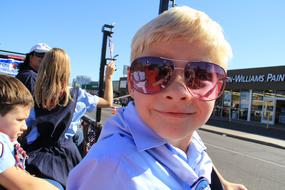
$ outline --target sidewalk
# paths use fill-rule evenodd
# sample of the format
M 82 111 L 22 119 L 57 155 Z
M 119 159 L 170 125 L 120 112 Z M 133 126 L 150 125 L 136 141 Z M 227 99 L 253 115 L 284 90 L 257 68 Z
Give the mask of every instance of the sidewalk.
M 248 123 L 244 122 L 232 122 L 215 120 L 211 119 L 207 124 L 203 126 L 200 130 L 211 132 L 218 134 L 226 135 L 230 137 L 236 138 L 253 142 L 270 146 L 278 148 L 285 149 L 285 130 L 283 129 L 266 128 L 261 126 L 251 126 L 246 124 Z

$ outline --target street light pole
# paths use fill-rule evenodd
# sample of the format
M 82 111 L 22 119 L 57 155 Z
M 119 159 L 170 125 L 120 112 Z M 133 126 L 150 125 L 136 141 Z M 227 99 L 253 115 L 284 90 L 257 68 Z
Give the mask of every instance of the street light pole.
M 172 3 L 171 7 L 174 7 L 175 5 L 175 0 L 160 0 L 159 10 L 159 14 L 163 13 L 164 11 L 168 10 L 169 6 L 169 1 L 173 2 Z
M 104 90 L 103 92 L 104 86 L 104 74 L 106 62 L 106 57 L 107 41 L 108 37 L 112 37 L 113 31 L 112 33 L 112 29 L 115 27 L 112 25 L 104 24 L 102 28 L 103 36 L 102 46 L 101 53 L 101 58 L 100 69 L 99 78 L 98 95 L 99 97 L 103 97 L 104 95 Z M 96 121 L 99 122 L 101 121 L 101 108 L 97 107 L 96 114 Z

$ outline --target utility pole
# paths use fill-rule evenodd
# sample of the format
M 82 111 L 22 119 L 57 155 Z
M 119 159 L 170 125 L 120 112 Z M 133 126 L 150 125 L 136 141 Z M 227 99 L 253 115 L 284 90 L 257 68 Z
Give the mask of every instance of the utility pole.
M 99 78 L 98 95 L 99 97 L 103 97 L 104 95 L 104 90 L 103 92 L 104 86 L 104 74 L 106 62 L 107 61 L 106 57 L 107 41 L 108 37 L 112 37 L 113 31 L 112 33 L 112 29 L 115 27 L 112 25 L 104 24 L 102 28 L 103 36 L 102 46 L 101 53 L 101 58 L 100 69 Z M 99 122 L 101 121 L 101 108 L 97 107 L 96 114 L 96 121 Z
M 171 1 L 172 2 L 171 7 L 174 7 L 175 5 L 175 0 L 160 0 L 159 10 L 159 14 L 163 13 L 164 11 L 168 10 L 169 6 L 169 1 Z

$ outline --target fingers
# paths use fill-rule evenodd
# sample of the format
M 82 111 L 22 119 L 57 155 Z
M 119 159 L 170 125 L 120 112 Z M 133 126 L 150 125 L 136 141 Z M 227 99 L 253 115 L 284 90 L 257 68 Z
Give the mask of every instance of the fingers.
M 248 190 L 244 185 L 240 185 L 239 190 Z
M 113 74 L 116 69 L 115 62 L 114 61 L 110 61 L 107 65 L 106 71 L 106 75 L 108 76 L 113 75 Z
M 231 183 L 230 182 L 226 184 L 224 189 L 227 190 L 248 190 L 245 186 L 241 184 Z

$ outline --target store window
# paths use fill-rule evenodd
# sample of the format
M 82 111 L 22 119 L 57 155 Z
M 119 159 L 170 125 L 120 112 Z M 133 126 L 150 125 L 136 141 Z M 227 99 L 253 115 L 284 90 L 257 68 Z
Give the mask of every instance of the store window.
M 231 111 L 231 115 L 232 119 L 239 119 L 240 102 L 240 92 L 238 91 L 233 91 L 232 94 L 232 100 Z
M 213 111 L 212 116 L 216 117 L 220 117 L 222 116 L 223 104 L 223 96 L 222 96 L 215 101 L 215 106 Z
M 255 121 L 260 122 L 261 120 L 263 104 L 263 98 L 264 96 L 263 91 L 253 91 L 252 95 L 252 99 L 251 114 L 251 121 Z
M 276 111 L 275 124 L 280 125 L 283 127 L 285 127 L 285 100 L 277 100 L 276 105 Z
M 276 93 L 274 92 L 276 91 L 270 90 L 265 90 L 264 93 L 264 97 L 273 98 L 275 98 Z
M 240 94 L 240 103 L 239 118 L 241 120 L 247 120 L 249 107 L 250 105 L 250 92 L 248 91 L 241 91 Z
M 262 114 L 261 123 L 269 124 L 273 124 L 275 123 L 275 119 L 276 103 L 275 92 L 271 90 L 265 90 L 264 92 L 263 105 Z
M 278 90 L 280 91 L 276 91 L 276 97 L 281 99 L 285 99 L 285 90 Z
M 285 92 L 284 90 L 282 91 L 276 91 L 276 111 L 275 124 L 278 125 L 280 126 L 278 127 L 285 127 Z
M 229 113 L 231 108 L 232 100 L 232 95 L 231 91 L 224 91 L 223 98 L 223 104 L 222 113 L 222 117 L 229 118 Z

